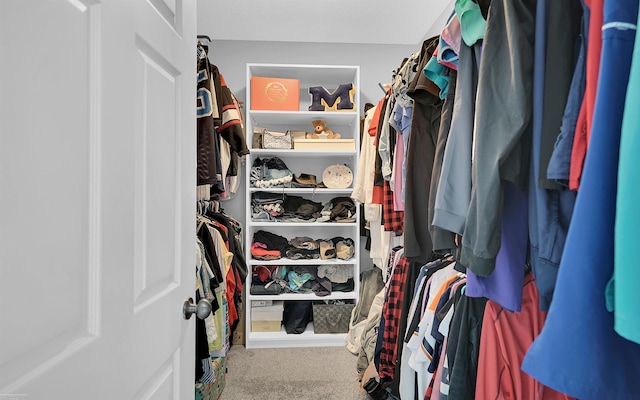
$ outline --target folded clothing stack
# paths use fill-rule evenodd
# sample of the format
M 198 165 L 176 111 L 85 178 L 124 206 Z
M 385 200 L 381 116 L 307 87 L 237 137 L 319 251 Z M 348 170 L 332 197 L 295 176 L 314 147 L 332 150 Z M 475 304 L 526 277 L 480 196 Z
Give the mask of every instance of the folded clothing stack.
M 250 251 L 252 255 L 255 259 L 266 260 L 273 260 L 282 258 L 289 246 L 287 239 L 279 235 L 268 232 L 263 230 L 255 231 Z
M 351 258 L 355 255 L 355 244 L 353 240 L 349 238 L 339 237 L 335 237 L 331 239 L 320 240 L 319 244 L 320 250 L 320 259 L 328 259 L 337 258 L 343 260 L 347 260 Z
M 337 258 L 343 260 L 347 260 L 351 258 L 355 255 L 355 242 L 350 238 L 345 238 L 340 236 L 329 239 L 321 239 L 317 240 L 306 236 L 295 237 L 289 241 L 284 237 L 262 230 L 258 230 L 254 235 L 250 249 L 253 258 L 260 260 L 276 260 L 284 257 L 295 260 L 312 259 L 319 259 L 324 260 Z
M 344 223 L 355 222 L 356 205 L 350 197 L 336 197 L 324 204 L 307 199 L 300 196 L 266 192 L 255 192 L 251 194 L 252 221 L 273 222 L 340 222 Z
M 355 222 L 355 218 L 356 208 L 355 204 L 350 197 L 334 197 L 330 202 L 331 205 L 330 210 L 330 221 L 341 222 Z
M 250 291 L 255 295 L 275 295 L 283 293 L 314 293 L 319 296 L 326 296 L 335 291 L 342 291 L 346 292 L 354 290 L 353 265 L 338 265 L 313 267 L 307 266 L 270 266 L 258 265 L 252 267 L 252 283 Z
M 284 209 L 283 202 L 286 195 L 267 192 L 256 192 L 251 194 L 252 220 L 255 221 L 277 221 L 284 213 Z

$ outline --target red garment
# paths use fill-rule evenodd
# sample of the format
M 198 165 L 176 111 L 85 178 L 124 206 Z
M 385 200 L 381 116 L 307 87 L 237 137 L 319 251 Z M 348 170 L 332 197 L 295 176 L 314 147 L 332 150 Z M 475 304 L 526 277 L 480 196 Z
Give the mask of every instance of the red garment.
M 226 296 L 228 304 L 228 311 L 229 325 L 233 327 L 238 323 L 239 317 L 236 306 L 235 299 L 235 295 L 237 287 L 236 282 L 236 277 L 235 272 L 232 266 L 226 273 Z
M 268 260 L 281 259 L 281 252 L 278 250 L 269 250 L 252 244 L 250 251 L 253 257 L 257 259 Z
M 383 99 L 380 99 L 375 109 L 375 111 L 373 117 L 370 122 L 370 124 L 368 130 L 368 134 L 373 137 L 377 136 L 381 110 L 382 112 L 384 108 L 385 97 L 381 98 Z
M 372 195 L 372 200 L 371 204 L 378 204 L 383 205 L 384 203 L 385 198 L 384 189 L 382 186 L 375 186 L 374 184 Z
M 404 231 L 404 211 L 396 211 L 394 208 L 394 195 L 390 187 L 389 182 L 385 180 L 383 183 L 384 194 L 383 192 L 382 217 L 382 221 L 385 231 L 390 231 L 400 233 Z
M 604 0 L 585 0 L 586 5 L 590 8 L 590 13 L 586 67 L 586 82 L 584 99 L 581 116 L 584 108 L 584 122 L 579 117 L 572 151 L 570 173 L 570 187 L 573 191 L 578 189 L 585 157 L 589 142 L 597 92 L 602 44 L 602 38 L 603 12 Z
M 536 337 L 540 334 L 546 318 L 546 313 L 539 310 L 539 294 L 533 277 L 530 273 L 524 280 L 522 308 L 520 312 L 511 312 L 504 309 L 497 303 L 491 300 L 487 302 L 483 320 L 482 333 L 480 343 L 476 389 L 476 399 L 549 400 L 563 400 L 571 398 L 543 385 L 521 370 L 521 366 L 526 353 Z
M 409 262 L 407 258 L 402 256 L 394 268 L 387 294 L 383 307 L 382 313 L 385 323 L 378 370 L 380 379 L 389 381 L 394 379 L 394 372 L 397 360 L 397 347 L 402 310 L 406 278 L 409 266 Z
M 586 101 L 584 101 L 580 110 L 575 131 L 571 159 L 570 167 L 569 188 L 572 190 L 578 190 L 587 147 L 587 135 L 586 112 Z

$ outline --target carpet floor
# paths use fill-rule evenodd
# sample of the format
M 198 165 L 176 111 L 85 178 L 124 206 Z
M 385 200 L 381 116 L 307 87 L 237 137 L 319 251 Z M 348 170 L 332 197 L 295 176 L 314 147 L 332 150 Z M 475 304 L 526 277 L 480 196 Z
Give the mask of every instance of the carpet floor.
M 227 356 L 227 368 L 226 383 L 220 399 L 221 400 L 368 400 L 368 395 L 360 386 L 356 369 L 357 357 L 343 347 L 288 348 L 282 349 L 247 349 L 241 345 L 234 345 Z

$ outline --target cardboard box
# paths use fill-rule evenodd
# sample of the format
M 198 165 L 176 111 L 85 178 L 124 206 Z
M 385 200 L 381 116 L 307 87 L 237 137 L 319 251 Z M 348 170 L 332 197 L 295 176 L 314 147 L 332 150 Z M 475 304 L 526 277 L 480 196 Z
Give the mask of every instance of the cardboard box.
M 276 321 L 281 322 L 283 318 L 284 306 L 282 301 L 276 301 L 270 306 L 252 307 L 251 320 L 268 321 Z
M 297 150 L 318 150 L 323 151 L 332 150 L 355 151 L 355 139 L 295 139 L 294 142 L 293 148 Z
M 251 86 L 251 110 L 266 110 L 289 111 L 299 111 L 300 107 L 300 81 L 296 79 L 273 78 L 267 77 L 252 76 L 250 84 Z
M 270 321 L 256 320 L 252 320 L 251 325 L 251 332 L 279 332 L 281 329 L 281 321 Z

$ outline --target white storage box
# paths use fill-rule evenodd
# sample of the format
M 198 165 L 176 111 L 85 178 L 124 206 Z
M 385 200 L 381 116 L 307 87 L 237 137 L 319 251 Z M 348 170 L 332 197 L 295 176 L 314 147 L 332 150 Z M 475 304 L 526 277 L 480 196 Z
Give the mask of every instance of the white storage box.
M 330 150 L 355 151 L 355 139 L 294 139 L 293 148 L 297 150 L 316 150 L 323 151 Z
M 251 319 L 257 321 L 282 321 L 283 317 L 284 306 L 282 301 L 274 301 L 272 306 L 252 307 L 252 314 Z

